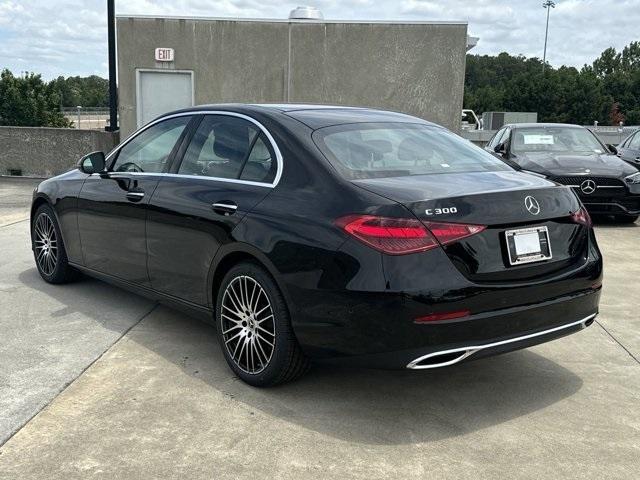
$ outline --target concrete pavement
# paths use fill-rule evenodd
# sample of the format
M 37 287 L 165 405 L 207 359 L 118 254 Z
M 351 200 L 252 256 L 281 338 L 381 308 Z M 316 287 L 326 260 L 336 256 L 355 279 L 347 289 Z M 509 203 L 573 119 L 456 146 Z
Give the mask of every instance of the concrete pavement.
M 640 269 L 640 226 L 600 225 L 596 231 L 607 262 L 600 322 L 582 332 L 535 348 L 432 372 L 390 372 L 317 367 L 299 382 L 268 390 L 253 389 L 235 378 L 225 364 L 212 327 L 99 282 L 86 279 L 72 285 L 51 287 L 38 278 L 28 246 L 28 223 L 24 222 L 0 228 L 0 336 L 0 435 L 12 437 L 0 447 L 0 479 L 61 478 L 296 478 L 599 478 L 635 479 L 640 468 L 640 351 L 637 286 Z

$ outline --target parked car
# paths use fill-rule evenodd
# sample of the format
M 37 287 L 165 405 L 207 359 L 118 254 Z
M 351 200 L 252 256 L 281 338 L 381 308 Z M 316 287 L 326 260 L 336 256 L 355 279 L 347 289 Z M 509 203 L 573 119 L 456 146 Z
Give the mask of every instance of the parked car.
M 616 149 L 618 157 L 639 169 L 640 169 L 640 130 L 638 130 L 625 139 Z
M 590 325 L 598 312 L 603 264 L 587 212 L 570 189 L 516 170 L 441 127 L 407 115 L 366 109 L 293 105 L 220 105 L 192 108 L 164 115 L 131 135 L 106 157 L 100 151 L 82 158 L 75 170 L 42 182 L 34 193 L 31 218 L 33 251 L 39 273 L 46 282 L 62 284 L 82 272 L 204 316 L 216 324 L 225 358 L 236 375 L 251 385 L 267 386 L 291 380 L 305 372 L 311 359 L 390 368 L 428 369 L 530 346 L 576 332 Z
M 620 159 L 589 130 L 581 126 L 561 124 L 511 124 L 500 129 L 487 144 L 485 149 L 515 167 L 543 176 L 556 182 L 573 188 L 587 209 L 592 214 L 614 215 L 618 221 L 631 223 L 635 222 L 640 214 L 640 171 Z

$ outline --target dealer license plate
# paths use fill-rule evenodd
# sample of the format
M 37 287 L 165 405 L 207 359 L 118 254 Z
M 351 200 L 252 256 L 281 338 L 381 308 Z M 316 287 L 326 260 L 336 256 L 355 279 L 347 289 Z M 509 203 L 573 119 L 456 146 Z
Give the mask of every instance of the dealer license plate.
M 511 265 L 517 265 L 548 260 L 552 258 L 552 254 L 547 226 L 536 227 L 506 231 L 505 234 L 509 260 Z

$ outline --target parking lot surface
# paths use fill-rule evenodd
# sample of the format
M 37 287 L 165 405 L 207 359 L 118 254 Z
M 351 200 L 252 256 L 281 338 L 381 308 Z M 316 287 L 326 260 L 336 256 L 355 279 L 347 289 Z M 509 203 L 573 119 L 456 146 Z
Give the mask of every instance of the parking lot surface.
M 243 384 L 227 368 L 212 327 L 124 291 L 88 278 L 66 286 L 50 286 L 39 279 L 29 248 L 28 201 L 33 184 L 0 178 L 0 294 L 0 479 L 57 478 L 341 478 L 637 478 L 640 467 L 640 327 L 637 280 L 640 276 L 640 225 L 599 224 L 596 232 L 605 257 L 605 284 L 598 322 L 581 333 L 527 350 L 429 372 L 383 371 L 316 367 L 299 382 L 263 391 Z

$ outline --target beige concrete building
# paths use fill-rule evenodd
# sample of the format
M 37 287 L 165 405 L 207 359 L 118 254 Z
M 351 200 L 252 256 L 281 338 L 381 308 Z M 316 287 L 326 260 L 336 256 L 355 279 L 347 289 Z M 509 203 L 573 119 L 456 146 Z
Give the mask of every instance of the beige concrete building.
M 380 22 L 333 21 L 318 19 L 255 20 L 211 18 L 161 18 L 141 16 L 120 16 L 117 20 L 119 96 L 119 110 L 122 133 L 127 134 L 166 111 L 199 104 L 233 102 L 268 103 L 277 102 L 318 103 L 376 107 L 409 113 L 441 124 L 455 130 L 459 128 L 463 97 L 466 52 L 468 43 L 466 22 Z

